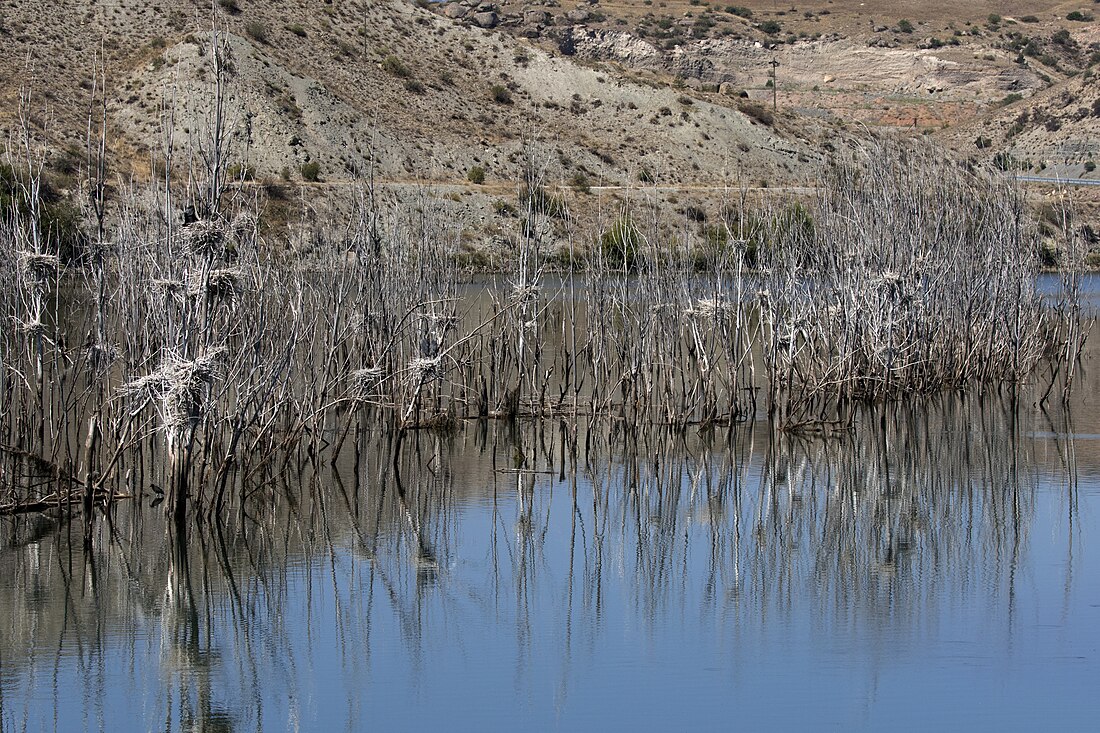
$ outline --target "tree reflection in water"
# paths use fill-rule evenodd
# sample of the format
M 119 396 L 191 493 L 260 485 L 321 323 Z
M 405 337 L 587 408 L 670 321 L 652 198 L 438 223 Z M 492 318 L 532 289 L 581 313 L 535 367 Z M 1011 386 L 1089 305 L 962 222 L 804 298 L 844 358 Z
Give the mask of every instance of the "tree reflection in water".
M 449 434 L 411 433 L 401 441 L 383 435 L 353 447 L 333 466 L 306 459 L 265 476 L 275 501 L 240 501 L 216 524 L 195 520 L 180 537 L 160 513 L 122 504 L 96 531 L 91 552 L 82 552 L 82 527 L 44 517 L 4 519 L 0 561 L 0 718 L 4 729 L 154 727 L 170 730 L 221 730 L 329 726 L 358 729 L 398 702 L 450 705 L 435 679 L 445 672 L 512 682 L 496 706 L 536 708 L 552 695 L 552 711 L 565 709 L 615 635 L 636 628 L 642 639 L 696 635 L 713 640 L 735 680 L 761 641 L 804 627 L 823 645 L 854 645 L 877 666 L 890 654 L 950 619 L 943 609 L 966 605 L 1008 637 L 1015 633 L 1018 571 L 1028 565 L 1029 541 L 1044 481 L 1062 476 L 1064 490 L 1045 500 L 1064 508 L 1066 604 L 1072 592 L 1077 470 L 1069 420 L 1033 415 L 1010 396 L 949 397 L 867 412 L 852 434 L 806 437 L 770 432 L 762 423 L 700 434 L 630 429 L 618 422 L 599 422 L 580 435 L 560 423 L 482 423 Z

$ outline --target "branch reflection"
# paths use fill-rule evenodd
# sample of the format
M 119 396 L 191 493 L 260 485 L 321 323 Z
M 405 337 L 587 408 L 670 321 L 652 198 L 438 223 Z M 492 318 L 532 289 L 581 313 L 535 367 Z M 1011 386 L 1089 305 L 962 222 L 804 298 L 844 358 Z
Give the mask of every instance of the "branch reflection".
M 183 538 L 158 513 L 124 505 L 98 527 L 89 552 L 67 522 L 38 515 L 4 520 L 1 552 L 0 715 L 5 729 L 53 725 L 104 729 L 156 719 L 165 730 L 263 729 L 316 720 L 355 729 L 394 694 L 410 702 L 439 693 L 440 676 L 466 673 L 511 680 L 510 695 L 543 696 L 543 680 L 552 677 L 555 706 L 565 705 L 585 671 L 624 634 L 645 644 L 687 632 L 711 637 L 736 671 L 747 640 L 803 627 L 826 643 L 860 644 L 873 660 L 920 638 L 943 618 L 942 608 L 966 605 L 1011 636 L 1017 622 L 1016 597 L 1042 490 L 1058 493 L 1066 531 L 1065 608 L 1073 589 L 1077 515 L 1077 457 L 1069 417 L 1025 410 L 1011 395 L 949 396 L 867 412 L 851 434 L 809 437 L 772 432 L 761 424 L 703 433 L 633 430 L 617 422 L 595 422 L 586 433 L 546 421 L 530 424 L 484 423 L 451 433 L 411 432 L 402 440 L 364 430 L 334 466 L 306 457 L 269 470 L 262 502 L 251 499 L 239 478 L 234 505 L 219 524 L 193 523 Z M 45 700 L 41 694 L 44 675 L 54 680 Z

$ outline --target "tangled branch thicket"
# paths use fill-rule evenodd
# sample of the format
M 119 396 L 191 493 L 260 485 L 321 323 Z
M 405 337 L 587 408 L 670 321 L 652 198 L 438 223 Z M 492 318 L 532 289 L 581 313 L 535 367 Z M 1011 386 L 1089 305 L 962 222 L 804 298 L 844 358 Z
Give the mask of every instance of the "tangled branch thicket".
M 1057 305 L 1044 300 L 1037 283 L 1039 238 L 1016 183 L 957 165 L 932 145 L 907 143 L 888 138 L 866 142 L 850 159 L 836 162 L 823 170 L 812 216 L 801 210 L 773 217 L 763 258 L 761 311 L 764 322 L 764 360 L 768 371 L 771 404 L 784 424 L 814 420 L 842 409 L 845 402 L 863 402 L 978 384 L 1017 383 L 1030 376 L 1043 358 L 1074 362 L 1083 344 L 1075 265 L 1080 259 L 1074 242 L 1067 253 L 1067 278 Z
M 819 194 L 811 204 L 775 201 L 751 217 L 742 199 L 718 236 L 666 244 L 632 211 L 616 220 L 632 222 L 630 258 L 602 246 L 600 234 L 579 235 L 569 262 L 584 262 L 583 276 L 547 274 L 546 217 L 562 216 L 534 200 L 543 183 L 532 165 L 525 180 L 527 224 L 506 270 L 470 286 L 457 263 L 462 231 L 427 196 L 411 205 L 386 202 L 365 182 L 359 211 L 340 227 L 303 229 L 300 248 L 262 242 L 252 205 L 206 181 L 123 189 L 84 266 L 62 268 L 54 244 L 17 212 L 0 219 L 0 275 L 15 285 L 0 292 L 0 312 L 9 325 L 0 334 L 0 511 L 103 502 L 164 488 L 177 518 L 190 506 L 214 515 L 233 499 L 262 496 L 266 478 L 296 457 L 335 456 L 368 432 L 452 427 L 459 420 L 554 416 L 571 422 L 607 418 L 635 425 L 723 425 L 756 418 L 761 389 L 780 428 L 850 421 L 850 404 L 968 385 L 1022 381 L 1041 363 L 1072 364 L 1084 338 L 1074 286 L 1052 307 L 1036 291 L 1035 235 L 1017 190 L 1009 184 L 947 162 L 931 147 L 877 139 L 823 171 Z M 179 224 L 184 208 L 201 212 L 197 221 Z

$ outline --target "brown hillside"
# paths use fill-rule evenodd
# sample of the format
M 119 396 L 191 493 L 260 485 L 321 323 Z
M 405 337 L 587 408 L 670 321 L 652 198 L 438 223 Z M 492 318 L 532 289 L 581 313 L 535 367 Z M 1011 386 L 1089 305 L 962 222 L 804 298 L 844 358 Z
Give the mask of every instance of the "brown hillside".
M 260 176 L 296 175 L 305 162 L 319 163 L 321 180 L 339 181 L 367 169 L 372 159 L 385 179 L 463 181 L 472 166 L 484 166 L 489 181 L 517 179 L 525 140 L 545 140 L 561 177 L 583 176 L 591 182 L 632 183 L 643 168 L 661 180 L 681 184 L 728 181 L 747 170 L 756 178 L 782 180 L 797 176 L 798 165 L 812 157 L 808 146 L 728 106 L 716 105 L 680 91 L 627 81 L 606 70 L 547 53 L 499 32 L 460 25 L 403 2 L 272 2 L 221 0 L 215 20 L 231 34 L 232 64 L 228 107 L 235 157 Z M 93 84 L 93 64 L 101 48 L 106 59 L 113 144 L 141 171 L 163 142 L 166 109 L 173 109 L 177 145 L 198 147 L 207 130 L 213 77 L 209 50 L 210 3 L 173 0 L 104 3 L 65 1 L 50 18 L 35 3 L 15 2 L 5 13 L 2 27 L 13 48 L 2 60 L 7 133 L 17 128 L 20 91 L 29 91 L 29 120 L 60 148 L 81 146 Z

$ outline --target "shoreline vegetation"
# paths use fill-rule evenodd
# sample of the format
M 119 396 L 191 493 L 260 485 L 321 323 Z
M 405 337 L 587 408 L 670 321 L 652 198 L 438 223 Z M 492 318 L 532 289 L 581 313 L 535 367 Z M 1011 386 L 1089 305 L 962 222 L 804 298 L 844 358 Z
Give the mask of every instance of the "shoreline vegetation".
M 744 189 L 691 249 L 665 246 L 654 210 L 624 208 L 593 232 L 571 231 L 566 252 L 548 253 L 548 231 L 565 204 L 547 192 L 544 170 L 529 156 L 517 210 L 524 234 L 491 282 L 475 299 L 464 293 L 460 230 L 427 199 L 410 208 L 383 203 L 368 175 L 359 188 L 355 215 L 309 231 L 306 248 L 272 248 L 261 241 L 256 199 L 230 193 L 223 109 L 224 73 L 215 75 L 210 135 L 195 149 L 175 149 L 170 118 L 156 167 L 164 177 L 151 185 L 119 183 L 110 197 L 104 108 L 92 111 L 80 228 L 71 228 L 77 213 L 58 206 L 43 183 L 43 155 L 28 127 L 6 156 L 11 185 L 0 224 L 0 275 L 10 284 L 0 297 L 0 514 L 60 507 L 85 511 L 155 490 L 180 528 L 190 512 L 210 518 L 268 489 L 270 475 L 304 461 L 332 460 L 378 431 L 393 435 L 395 456 L 410 431 L 451 429 L 461 420 L 553 419 L 575 437 L 581 420 L 676 430 L 733 426 L 766 415 L 777 429 L 814 436 L 850 429 L 860 406 L 959 389 L 997 389 L 1037 378 L 1049 383 L 1044 400 L 1068 391 L 1088 329 L 1078 289 L 1084 250 L 1061 212 L 1062 289 L 1051 303 L 1035 289 L 1042 254 L 1040 232 L 1016 186 L 987 171 L 961 167 L 928 142 L 873 136 L 835 155 L 820 171 L 820 187 L 810 199 L 773 197 L 752 207 Z M 211 46 L 217 69 L 222 46 L 215 32 Z

